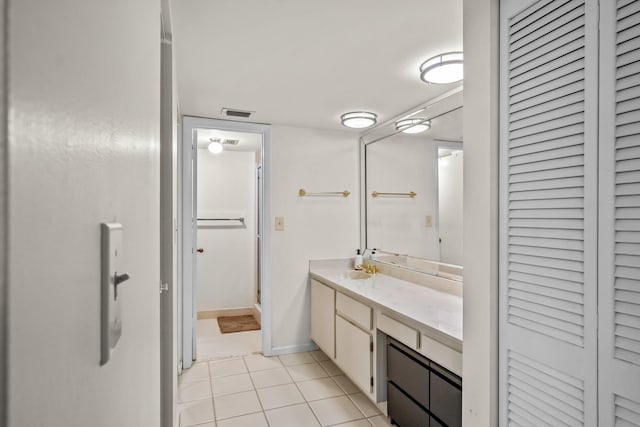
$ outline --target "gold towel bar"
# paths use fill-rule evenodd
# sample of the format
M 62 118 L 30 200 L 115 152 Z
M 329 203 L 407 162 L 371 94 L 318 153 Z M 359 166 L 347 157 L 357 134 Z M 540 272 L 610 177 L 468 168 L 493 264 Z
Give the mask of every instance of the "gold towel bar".
M 407 197 L 414 198 L 418 194 L 413 191 L 411 191 L 407 193 L 401 193 L 385 192 L 381 192 L 373 191 L 372 193 L 372 197 L 385 196 L 409 196 Z
M 346 198 L 347 197 L 351 194 L 349 191 L 345 190 L 341 192 L 321 192 L 311 193 L 307 192 L 303 189 L 300 189 L 298 193 L 300 197 L 305 196 L 338 196 L 340 195 Z

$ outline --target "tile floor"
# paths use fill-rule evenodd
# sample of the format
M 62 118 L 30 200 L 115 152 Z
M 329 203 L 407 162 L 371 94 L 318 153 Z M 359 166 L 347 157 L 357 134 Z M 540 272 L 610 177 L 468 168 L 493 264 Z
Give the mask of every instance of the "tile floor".
M 321 351 L 316 351 L 269 357 L 258 354 L 251 354 L 238 357 L 218 358 L 197 362 L 179 378 L 178 392 L 180 427 L 196 426 L 203 427 L 298 427 L 331 426 L 354 427 L 389 426 L 385 417 Z
M 222 334 L 219 329 L 216 319 L 202 319 L 198 320 L 197 331 L 197 359 L 200 360 L 233 356 L 240 356 L 253 353 L 257 353 L 261 351 L 261 330 L 226 334 Z

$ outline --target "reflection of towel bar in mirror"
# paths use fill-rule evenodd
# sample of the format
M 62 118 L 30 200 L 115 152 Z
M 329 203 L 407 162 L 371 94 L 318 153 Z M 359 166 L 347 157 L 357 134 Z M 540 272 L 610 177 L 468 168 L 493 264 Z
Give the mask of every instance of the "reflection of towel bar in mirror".
M 411 191 L 407 193 L 387 192 L 383 192 L 373 191 L 372 193 L 372 197 L 387 196 L 406 196 L 412 198 L 413 198 L 418 195 L 417 194 L 416 192 L 412 191 Z
M 311 193 L 307 192 L 303 189 L 300 189 L 298 193 L 300 197 L 307 196 L 342 196 L 346 198 L 347 197 L 351 194 L 349 191 L 345 190 L 341 192 L 319 192 Z
M 243 223 L 245 222 L 245 218 L 244 217 L 241 217 L 237 218 L 197 218 L 198 221 L 238 221 Z
M 246 229 L 247 227 L 244 217 L 232 218 L 224 218 L 219 217 L 215 218 L 197 218 L 198 222 L 197 227 L 204 229 Z

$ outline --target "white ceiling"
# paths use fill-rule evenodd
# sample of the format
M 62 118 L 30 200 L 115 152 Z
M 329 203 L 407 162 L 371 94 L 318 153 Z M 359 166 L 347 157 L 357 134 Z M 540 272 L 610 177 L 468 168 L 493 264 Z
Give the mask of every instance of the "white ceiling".
M 413 106 L 449 90 L 456 85 L 428 85 L 419 80 L 418 67 L 423 61 L 439 53 L 462 50 L 462 0 L 173 0 L 173 34 L 180 107 L 181 114 L 217 118 L 221 118 L 220 110 L 224 107 L 257 111 L 249 121 L 341 130 L 347 129 L 339 124 L 339 116 L 347 111 L 362 110 L 376 112 L 382 122 Z

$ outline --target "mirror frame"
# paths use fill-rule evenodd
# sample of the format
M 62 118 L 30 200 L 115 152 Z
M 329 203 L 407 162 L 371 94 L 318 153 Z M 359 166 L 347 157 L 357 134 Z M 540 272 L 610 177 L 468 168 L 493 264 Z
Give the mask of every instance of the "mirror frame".
M 380 136 L 367 141 L 366 137 L 392 125 L 398 120 L 422 108 L 426 111 L 441 102 L 456 96 L 460 96 L 460 101 L 457 106 L 441 111 L 426 116 L 428 120 L 442 116 L 463 107 L 462 102 L 463 87 L 461 83 L 459 86 L 440 95 L 405 111 L 369 129 L 361 134 L 359 139 L 360 143 L 359 149 L 360 154 L 360 247 L 365 251 L 373 249 L 367 247 L 367 170 L 366 147 L 371 144 L 391 137 L 401 132 L 393 127 L 393 131 L 387 132 Z M 415 264 L 423 264 L 424 268 L 412 266 L 390 263 L 402 268 L 462 282 L 463 266 L 444 263 L 439 261 L 416 257 L 410 254 L 402 255 L 415 260 Z M 458 146 L 463 141 L 438 139 L 435 148 L 436 152 L 439 147 Z M 436 221 L 439 221 L 439 213 L 436 213 Z M 386 254 L 393 254 L 380 249 Z M 383 259 L 377 262 L 386 263 Z M 438 185 L 437 178 L 434 185 Z M 436 267 L 430 266 L 435 264 Z

